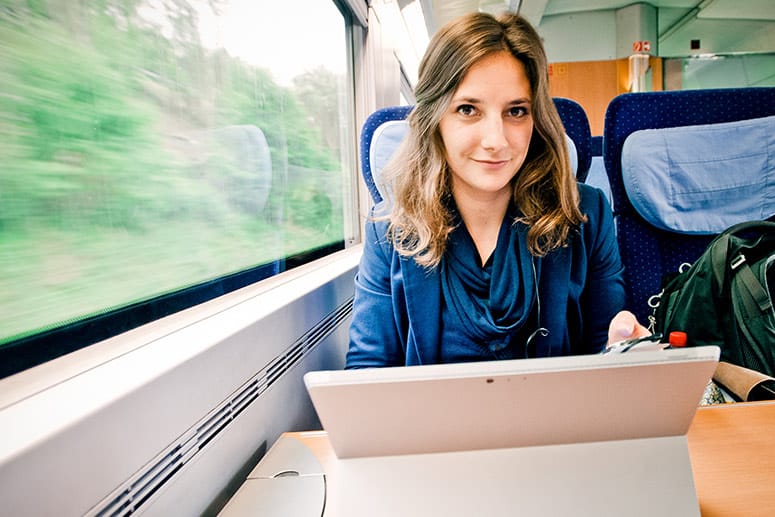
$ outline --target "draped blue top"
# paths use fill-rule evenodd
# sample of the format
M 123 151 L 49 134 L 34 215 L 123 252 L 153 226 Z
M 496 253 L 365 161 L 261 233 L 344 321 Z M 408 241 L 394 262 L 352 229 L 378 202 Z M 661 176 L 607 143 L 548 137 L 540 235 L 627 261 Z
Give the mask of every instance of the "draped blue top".
M 482 266 L 474 245 L 462 223 L 450 234 L 446 252 L 439 266 L 430 269 L 417 265 L 414 259 L 400 256 L 386 237 L 387 221 L 369 219 L 365 226 L 364 249 L 355 283 L 355 292 L 347 368 L 393 366 L 596 353 L 605 347 L 609 322 L 624 306 L 623 268 L 616 243 L 611 209 L 601 190 L 579 183 L 581 209 L 588 219 L 570 234 L 568 245 L 556 249 L 541 258 L 530 256 L 526 244 L 526 226 L 513 222 L 515 213 L 511 209 L 504 219 L 493 256 Z

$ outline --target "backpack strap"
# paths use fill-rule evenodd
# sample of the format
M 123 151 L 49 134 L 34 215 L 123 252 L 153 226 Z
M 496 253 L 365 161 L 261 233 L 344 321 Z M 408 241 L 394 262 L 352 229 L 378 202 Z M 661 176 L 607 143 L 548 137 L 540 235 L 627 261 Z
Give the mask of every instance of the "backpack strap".
M 738 363 L 771 376 L 775 373 L 775 349 L 772 345 L 775 341 L 775 317 L 773 317 L 773 303 L 766 285 L 767 264 L 775 257 L 775 248 L 771 248 L 764 256 L 757 256 L 753 263 L 749 263 L 742 248 L 734 251 L 734 255 L 730 262 L 730 300 L 737 327 L 746 343 L 735 353 L 741 356 L 735 358 Z M 769 223 L 759 229 L 762 233 L 761 239 L 766 239 L 774 245 L 775 224 Z
M 751 309 L 755 305 L 762 312 L 766 312 L 772 308 L 772 302 L 766 289 L 752 271 L 750 265 L 746 263 L 742 263 L 736 268 L 734 264 L 732 266 L 733 271 L 738 268 L 739 270 L 736 274 L 747 291 L 751 298 L 746 297 L 746 302 L 751 303 Z M 740 257 L 746 258 L 741 253 Z M 763 259 L 766 263 L 767 258 Z
M 743 276 L 748 278 L 748 282 L 752 281 L 760 285 L 758 290 L 751 284 L 750 289 L 755 292 L 763 291 L 756 295 L 757 301 L 763 295 L 768 301 L 769 295 L 754 276 L 749 267 L 742 268 L 743 264 L 747 266 L 745 254 L 736 249 L 734 256 L 727 266 L 727 258 L 733 250 L 729 249 L 732 236 L 736 236 L 747 231 L 758 231 L 764 237 L 772 239 L 775 234 L 775 222 L 758 220 L 742 222 L 732 226 L 717 236 L 709 246 L 711 250 L 711 259 L 713 274 L 717 286 L 721 287 L 727 272 L 727 267 L 731 268 L 731 276 L 735 275 L 740 268 L 748 270 L 748 274 Z

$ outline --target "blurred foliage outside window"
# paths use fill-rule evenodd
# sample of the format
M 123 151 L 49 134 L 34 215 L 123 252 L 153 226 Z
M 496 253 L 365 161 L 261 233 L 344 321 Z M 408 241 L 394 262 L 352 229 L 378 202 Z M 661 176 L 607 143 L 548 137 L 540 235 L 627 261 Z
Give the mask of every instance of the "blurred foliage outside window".
M 136 302 L 342 240 L 348 171 L 344 171 L 341 145 L 345 115 L 345 75 L 321 64 L 280 85 L 269 68 L 252 64 L 221 46 L 203 44 L 203 18 L 223 22 L 231 11 L 229 0 L 3 0 L 0 4 L 0 340 L 0 345 L 46 328 Z M 342 49 L 336 59 L 346 64 L 345 23 L 333 2 L 306 1 L 329 6 L 315 38 L 330 39 Z M 271 23 L 285 28 L 288 40 L 256 52 L 288 52 L 288 61 L 304 49 L 292 19 L 271 19 Z M 294 9 L 298 16 L 305 16 L 304 6 Z

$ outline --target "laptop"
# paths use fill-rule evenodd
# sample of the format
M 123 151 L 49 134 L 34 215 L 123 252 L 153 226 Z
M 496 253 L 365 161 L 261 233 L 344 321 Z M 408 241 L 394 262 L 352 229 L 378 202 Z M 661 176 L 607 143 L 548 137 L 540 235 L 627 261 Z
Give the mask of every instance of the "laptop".
M 314 371 L 305 374 L 304 381 L 321 423 L 338 459 L 583 443 L 685 435 L 719 359 L 719 347 L 710 346 L 629 352 L 624 354 L 592 355 L 356 370 Z
M 702 396 L 719 360 L 719 347 L 637 351 L 615 354 L 345 371 L 308 372 L 305 376 L 306 386 L 336 456 L 326 467 L 325 514 L 343 517 L 405 517 L 494 515 L 559 516 L 700 517 L 686 434 Z

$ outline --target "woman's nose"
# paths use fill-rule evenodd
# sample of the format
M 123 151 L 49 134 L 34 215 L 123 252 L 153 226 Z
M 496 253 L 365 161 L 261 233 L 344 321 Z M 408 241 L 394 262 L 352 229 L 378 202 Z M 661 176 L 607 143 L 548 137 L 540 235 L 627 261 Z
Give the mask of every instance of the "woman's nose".
M 507 141 L 504 132 L 503 122 L 501 117 L 493 117 L 486 117 L 482 122 L 481 144 L 483 148 L 490 150 L 497 150 L 507 146 Z

